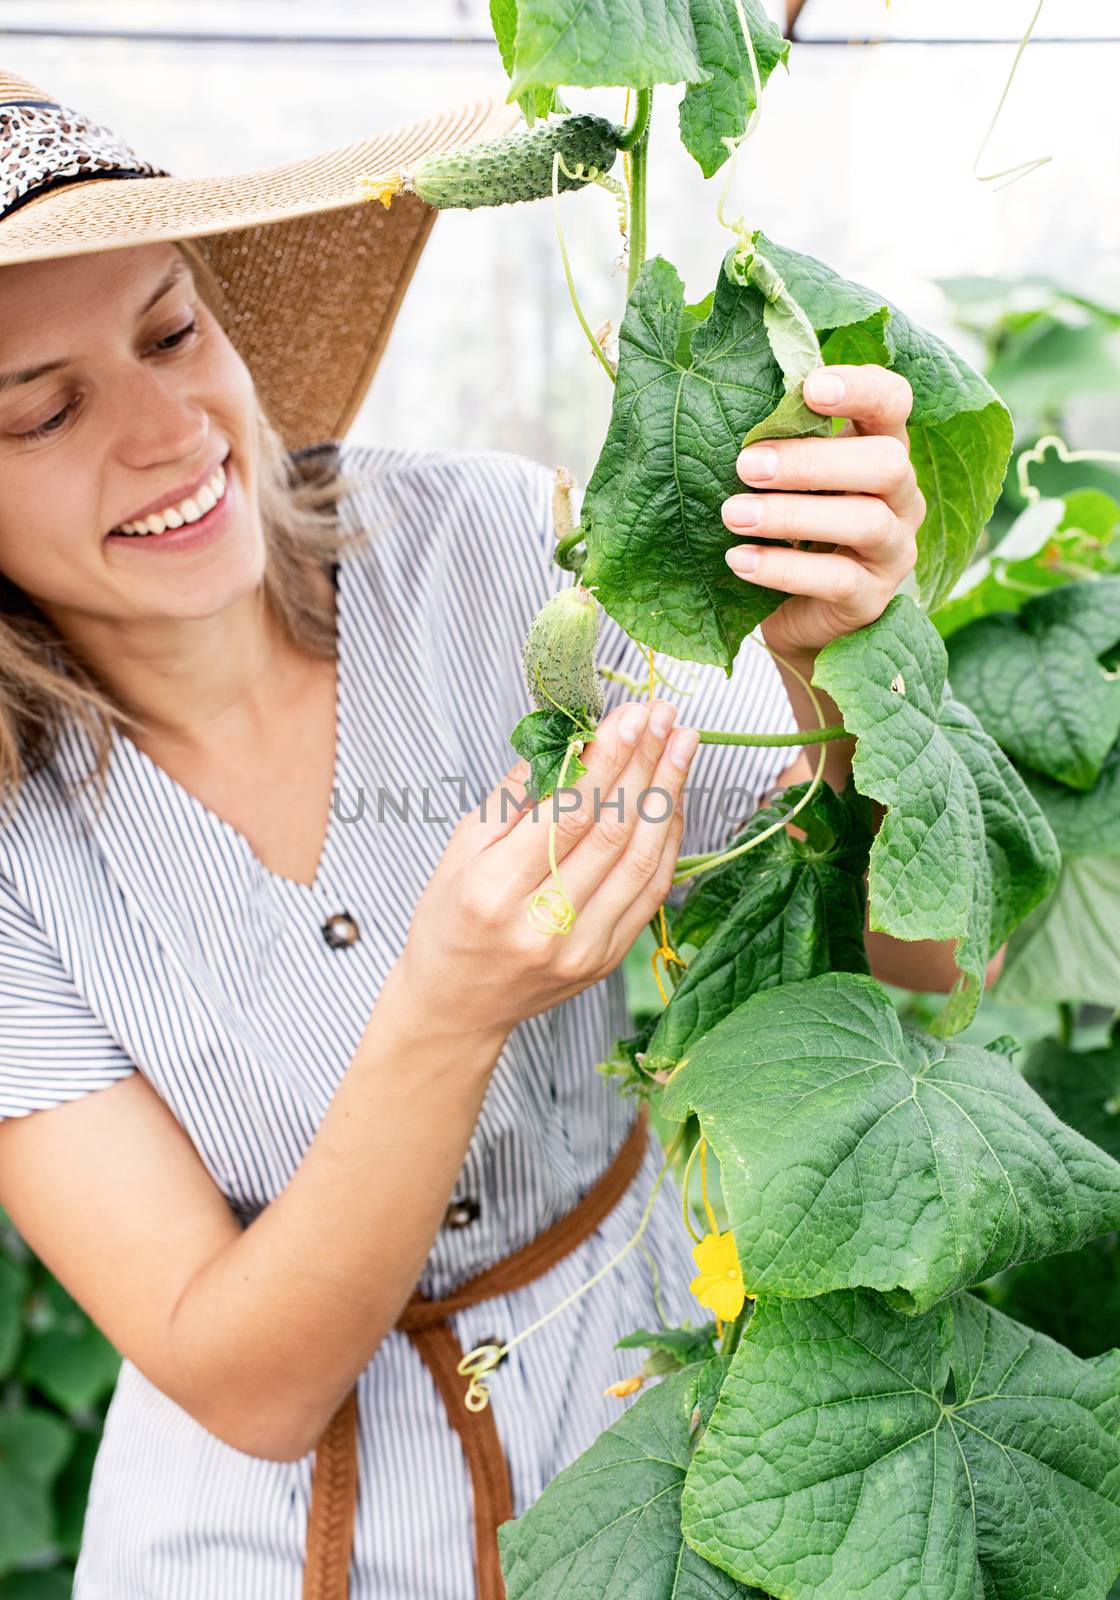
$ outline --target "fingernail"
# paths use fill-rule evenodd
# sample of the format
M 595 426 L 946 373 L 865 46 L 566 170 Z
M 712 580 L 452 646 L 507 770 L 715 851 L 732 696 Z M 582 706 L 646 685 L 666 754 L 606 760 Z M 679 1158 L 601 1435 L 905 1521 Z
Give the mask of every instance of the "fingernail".
M 839 403 L 846 395 L 846 385 L 843 379 L 822 369 L 809 375 L 804 382 L 803 391 L 807 400 L 824 405 L 833 406 Z
M 658 702 L 652 711 L 649 720 L 650 729 L 657 738 L 664 738 L 668 733 L 677 714 L 677 708 L 664 702 Z
M 723 502 L 724 522 L 736 529 L 754 528 L 760 525 L 762 518 L 762 508 L 757 496 L 734 496 Z
M 742 479 L 750 481 L 773 479 L 778 469 L 778 454 L 775 449 L 763 446 L 753 446 L 740 452 L 737 463 L 737 469 Z
M 758 568 L 760 557 L 758 546 L 744 545 L 731 548 L 726 553 L 727 564 L 738 574 L 747 574 L 753 572 Z
M 637 743 L 643 732 L 649 715 L 645 708 L 637 707 L 631 707 L 622 716 L 619 726 L 619 737 L 622 743 L 628 745 L 633 745 Z
M 668 745 L 668 751 L 671 762 L 680 769 L 686 769 L 698 746 L 699 738 L 698 731 L 694 728 L 680 728 L 674 734 Z

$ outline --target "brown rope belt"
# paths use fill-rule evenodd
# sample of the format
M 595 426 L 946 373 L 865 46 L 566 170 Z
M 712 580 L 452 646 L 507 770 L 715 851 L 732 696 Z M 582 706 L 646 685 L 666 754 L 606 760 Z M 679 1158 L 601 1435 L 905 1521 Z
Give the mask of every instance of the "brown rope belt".
M 476 1600 L 505 1600 L 497 1537 L 498 1525 L 514 1515 L 508 1466 L 490 1407 L 472 1413 L 464 1403 L 466 1382 L 456 1369 L 464 1354 L 449 1318 L 491 1297 L 514 1292 L 536 1279 L 582 1243 L 609 1215 L 639 1172 L 648 1144 L 648 1108 L 643 1102 L 633 1126 L 613 1160 L 575 1207 L 528 1243 L 467 1280 L 444 1299 L 432 1301 L 414 1293 L 398 1321 L 431 1375 L 451 1425 L 460 1439 L 471 1479 L 475 1535 Z M 358 1490 L 357 1401 L 354 1387 L 336 1411 L 316 1446 L 302 1600 L 347 1600 L 354 1519 Z

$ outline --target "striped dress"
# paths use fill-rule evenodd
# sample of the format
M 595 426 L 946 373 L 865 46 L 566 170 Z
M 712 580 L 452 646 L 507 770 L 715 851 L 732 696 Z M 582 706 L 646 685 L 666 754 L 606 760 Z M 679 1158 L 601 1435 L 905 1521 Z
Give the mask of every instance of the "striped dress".
M 105 806 L 66 788 L 91 760 L 86 736 L 69 727 L 54 761 L 31 780 L 0 838 L 0 1117 L 20 1116 L 72 1100 L 141 1070 L 172 1111 L 243 1226 L 287 1186 L 325 1114 L 462 806 L 473 807 L 513 761 L 507 733 L 527 708 L 519 650 L 531 615 L 570 578 L 551 563 L 550 469 L 505 451 L 433 452 L 342 446 L 342 470 L 362 472 L 363 484 L 340 507 L 345 523 L 377 529 L 372 543 L 343 557 L 335 570 L 339 648 L 335 798 L 318 874 L 310 887 L 265 869 L 246 840 L 124 737 L 115 738 Z M 74 1594 L 79 1600 L 299 1600 L 314 1457 L 271 1463 L 221 1442 L 124 1360 L 96 1460 Z M 544 1229 L 574 1205 L 621 1145 L 636 1110 L 594 1067 L 630 1026 L 619 972 L 512 1031 L 497 1063 L 448 1210 L 417 1287 L 436 1298 Z M 470 1600 L 474 1586 L 470 1485 L 460 1447 L 425 1368 L 404 1336 L 391 1331 L 359 1378 L 359 1494 L 351 1575 L 352 1600 Z M 608 1280 L 511 1352 L 493 1378 L 491 1405 L 507 1455 L 517 1513 L 628 1404 L 602 1393 L 641 1361 L 614 1341 L 658 1317 L 647 1256 L 633 1250 Z M 660 1147 L 651 1139 L 640 1177 L 612 1216 L 573 1253 L 528 1287 L 460 1314 L 453 1321 L 463 1349 L 522 1330 L 590 1276 L 634 1231 L 660 1163 Z M 750 812 L 797 750 L 703 747 L 692 766 L 684 851 L 713 848 Z M 796 727 L 780 678 L 763 652 L 745 644 L 734 679 L 705 667 L 681 704 L 682 722 L 785 732 Z M 695 1269 L 671 1184 L 663 1186 L 647 1233 L 668 1321 L 706 1317 L 687 1289 Z M 645 656 L 606 618 L 600 662 L 641 675 Z M 357 920 L 359 941 L 333 949 L 321 929 L 339 911 Z M 629 691 L 609 684 L 608 707 Z

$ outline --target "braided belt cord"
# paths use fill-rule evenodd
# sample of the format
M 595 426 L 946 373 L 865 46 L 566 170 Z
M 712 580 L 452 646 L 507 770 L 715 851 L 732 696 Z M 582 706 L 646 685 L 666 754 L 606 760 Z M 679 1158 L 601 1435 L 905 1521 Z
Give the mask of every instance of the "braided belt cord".
M 449 1319 L 456 1313 L 532 1282 L 574 1249 L 605 1220 L 639 1173 L 648 1143 L 649 1109 L 644 1102 L 615 1157 L 575 1207 L 522 1247 L 476 1274 L 441 1300 L 432 1301 L 415 1292 L 397 1321 L 397 1329 L 406 1334 L 426 1367 L 462 1449 L 471 1482 L 475 1539 L 475 1600 L 506 1600 L 497 1537 L 498 1526 L 514 1515 L 508 1466 L 492 1411 L 472 1412 L 463 1404 L 457 1365 L 464 1353 Z M 358 1417 L 356 1387 L 335 1412 L 316 1448 L 302 1600 L 348 1600 L 350 1563 L 358 1487 L 357 1433 Z
M 357 1390 L 352 1388 L 334 1415 L 316 1447 L 302 1600 L 347 1600 L 349 1589 L 349 1571 L 358 1485 L 357 1436 Z

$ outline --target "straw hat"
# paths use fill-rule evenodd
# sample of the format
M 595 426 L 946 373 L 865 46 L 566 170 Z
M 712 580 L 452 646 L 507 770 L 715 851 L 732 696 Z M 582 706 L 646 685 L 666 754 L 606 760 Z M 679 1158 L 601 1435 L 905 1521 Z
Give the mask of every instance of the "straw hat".
M 508 132 L 520 120 L 517 108 L 495 98 L 466 104 L 417 122 L 401 124 L 350 145 L 275 167 L 228 176 L 177 178 L 143 160 L 115 133 L 56 101 L 29 82 L 0 70 L 0 266 L 159 241 L 193 238 L 222 286 L 228 308 L 225 330 L 252 373 L 262 404 L 290 450 L 343 437 L 368 387 L 436 213 L 411 193 L 398 196 L 389 210 L 371 201 L 359 177 L 412 169 L 426 155 Z

